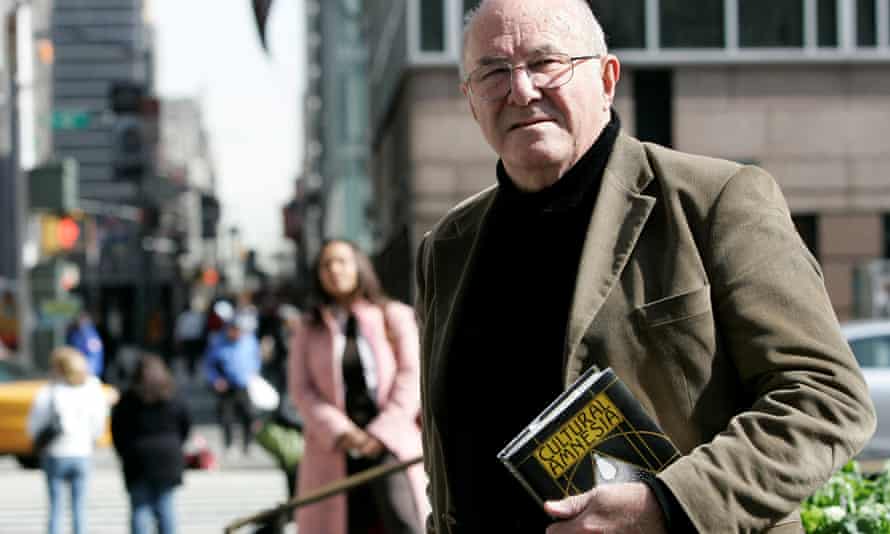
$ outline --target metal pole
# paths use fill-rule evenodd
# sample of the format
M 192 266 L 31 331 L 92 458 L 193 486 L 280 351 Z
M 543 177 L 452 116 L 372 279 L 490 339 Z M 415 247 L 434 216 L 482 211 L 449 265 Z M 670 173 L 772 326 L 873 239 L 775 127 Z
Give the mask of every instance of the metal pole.
M 6 18 L 7 63 L 10 67 L 9 72 L 10 148 L 10 153 L 8 169 L 14 208 L 14 225 L 10 230 L 15 254 L 14 277 L 16 288 L 16 306 L 19 325 L 18 339 L 19 345 L 17 352 L 20 358 L 29 359 L 29 363 L 34 363 L 31 351 L 32 319 L 32 306 L 30 290 L 29 275 L 23 256 L 23 245 L 25 241 L 28 210 L 28 197 L 25 176 L 21 169 L 20 160 L 19 116 L 18 103 L 19 94 L 18 87 L 18 49 L 16 39 L 18 21 L 17 14 L 20 4 L 15 3 Z

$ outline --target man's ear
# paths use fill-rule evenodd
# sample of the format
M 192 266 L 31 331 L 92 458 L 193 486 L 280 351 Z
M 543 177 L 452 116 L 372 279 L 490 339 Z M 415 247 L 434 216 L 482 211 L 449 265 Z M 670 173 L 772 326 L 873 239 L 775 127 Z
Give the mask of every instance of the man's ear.
M 467 102 L 472 114 L 473 118 L 478 122 L 477 114 L 468 88 L 464 81 L 460 86 L 461 91 L 466 98 Z
M 603 88 L 606 104 L 610 107 L 614 101 L 617 84 L 620 78 L 620 63 L 617 57 L 609 53 L 602 61 L 601 71 Z

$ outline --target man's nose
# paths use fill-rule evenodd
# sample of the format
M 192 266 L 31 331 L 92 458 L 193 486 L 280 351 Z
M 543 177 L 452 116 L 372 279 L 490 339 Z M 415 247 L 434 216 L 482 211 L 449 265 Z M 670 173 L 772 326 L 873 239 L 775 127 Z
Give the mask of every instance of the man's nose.
M 511 79 L 511 89 L 508 97 L 513 105 L 525 106 L 541 97 L 541 93 L 532 80 L 531 76 L 525 68 L 521 67 L 513 67 Z

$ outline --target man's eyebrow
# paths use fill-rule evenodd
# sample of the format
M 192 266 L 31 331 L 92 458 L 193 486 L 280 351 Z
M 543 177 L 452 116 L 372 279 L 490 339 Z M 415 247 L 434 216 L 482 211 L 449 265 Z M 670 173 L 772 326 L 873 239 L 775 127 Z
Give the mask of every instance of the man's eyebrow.
M 477 65 L 480 66 L 493 65 L 491 64 L 509 63 L 507 56 L 483 56 L 477 60 Z
M 507 56 L 501 56 L 495 55 L 493 56 L 484 56 L 480 58 L 476 62 L 478 66 L 484 66 L 503 63 L 509 63 L 509 60 Z M 536 47 L 530 50 L 527 57 L 535 57 L 549 54 L 560 53 L 559 50 L 551 45 L 541 45 L 543 46 Z

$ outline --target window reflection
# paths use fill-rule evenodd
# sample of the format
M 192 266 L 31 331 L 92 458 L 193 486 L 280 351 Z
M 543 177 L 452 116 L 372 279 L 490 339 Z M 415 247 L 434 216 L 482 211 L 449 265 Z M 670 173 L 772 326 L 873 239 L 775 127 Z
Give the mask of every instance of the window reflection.
M 838 44 L 837 31 L 837 0 L 818 0 L 817 25 L 818 23 L 818 45 L 821 47 L 836 47 Z
M 661 0 L 660 7 L 661 46 L 668 48 L 721 48 L 725 46 L 724 29 L 724 17 L 723 2 L 712 0 Z
M 874 0 L 858 0 L 857 5 L 857 44 L 862 47 L 871 47 L 877 45 L 875 2 Z
M 645 48 L 645 0 L 625 0 L 618 2 L 611 0 L 589 0 L 590 4 L 605 33 L 607 45 L 611 48 Z
M 890 366 L 890 337 L 877 337 L 873 338 L 852 341 L 850 344 L 856 358 L 862 368 L 869 368 L 886 367 Z
M 421 31 L 420 42 L 421 40 L 421 51 L 440 52 L 445 49 L 444 40 L 445 34 L 444 30 L 443 7 L 444 0 L 425 0 L 420 3 Z
M 745 0 L 739 3 L 739 44 L 743 47 L 803 47 L 803 6 L 801 0 Z

